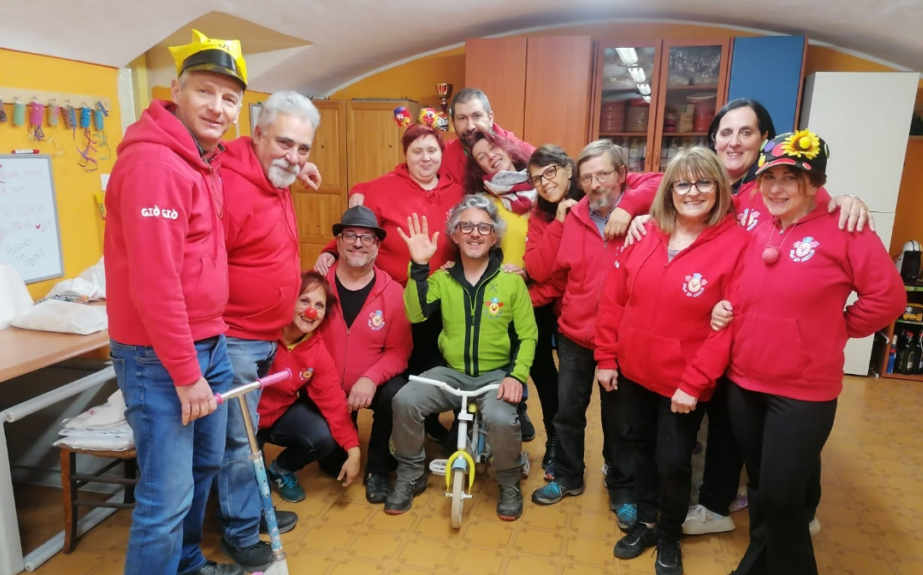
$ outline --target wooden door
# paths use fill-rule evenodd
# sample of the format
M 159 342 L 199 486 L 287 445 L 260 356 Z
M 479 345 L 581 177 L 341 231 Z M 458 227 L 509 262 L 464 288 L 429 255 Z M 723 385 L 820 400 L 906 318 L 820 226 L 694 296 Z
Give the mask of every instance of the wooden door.
M 321 122 L 314 139 L 310 160 L 316 164 L 322 176 L 322 185 L 316 192 L 297 183 L 293 188 L 293 198 L 299 232 L 302 270 L 311 269 L 322 250 L 332 237 L 332 225 L 340 220 L 342 214 L 347 208 L 347 198 L 346 103 L 341 101 L 314 101 L 321 115 Z
M 528 38 L 527 49 L 523 139 L 535 146 L 551 143 L 559 146 L 575 158 L 586 144 L 587 129 L 590 113 L 589 105 L 592 80 L 593 44 L 590 36 L 549 36 Z
M 394 109 L 400 106 L 408 107 L 412 118 L 417 119 L 419 107 L 417 104 L 404 101 L 382 101 L 380 102 L 350 102 L 346 104 L 347 155 L 348 185 L 350 189 L 359 183 L 371 180 L 391 172 L 404 158 L 400 141 L 403 131 L 394 120 Z
M 511 37 L 492 39 L 467 39 L 466 45 L 465 87 L 480 89 L 486 94 L 495 117 L 495 122 L 506 130 L 514 132 L 517 136 L 522 137 L 524 128 L 524 103 L 526 99 L 526 71 L 527 37 Z

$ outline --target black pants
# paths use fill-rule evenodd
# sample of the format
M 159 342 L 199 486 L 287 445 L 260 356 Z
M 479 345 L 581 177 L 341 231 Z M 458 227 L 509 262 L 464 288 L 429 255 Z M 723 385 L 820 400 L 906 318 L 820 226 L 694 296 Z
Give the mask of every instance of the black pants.
M 555 436 L 554 418 L 558 410 L 558 370 L 554 362 L 552 340 L 557 332 L 557 317 L 554 312 L 552 303 L 534 309 L 538 332 L 538 338 L 535 353 L 535 357 L 530 371 L 530 375 L 537 391 L 542 409 L 544 427 L 548 437 Z
M 559 406 L 554 421 L 555 430 L 559 439 L 557 457 L 555 461 L 555 480 L 568 489 L 584 484 L 586 423 L 586 412 L 590 402 L 594 383 L 596 366 L 592 350 L 579 345 L 560 333 L 556 338 L 560 368 L 558 382 L 558 394 Z M 607 392 L 600 387 L 601 415 L 604 436 L 611 451 L 609 459 L 611 480 L 607 477 L 607 486 L 614 501 L 621 503 L 633 501 L 632 466 L 633 454 L 625 435 L 626 429 L 619 412 L 621 390 Z
M 442 329 L 441 315 L 437 314 L 423 322 L 411 324 L 413 346 L 406 373 L 412 375 L 419 375 L 428 370 L 446 364 L 438 346 L 438 339 Z
M 692 466 L 692 451 L 695 444 L 697 432 L 704 416 L 705 404 L 699 404 L 694 411 L 687 414 L 673 413 L 671 409 L 671 399 L 651 391 L 620 374 L 619 381 L 623 411 L 631 417 L 629 433 L 629 438 L 634 448 L 634 491 L 638 512 L 638 520 L 644 523 L 658 523 L 658 537 L 677 542 L 682 534 L 682 526 L 688 510 L 691 488 Z M 657 522 L 658 510 L 661 519 Z
M 272 427 L 260 432 L 265 437 L 264 441 L 286 447 L 277 460 L 284 470 L 297 471 L 313 461 L 319 461 L 323 472 L 336 477 L 347 457 L 346 452 L 334 441 L 327 423 L 314 403 L 307 397 L 296 402 Z M 390 451 L 390 440 L 393 423 L 392 400 L 407 381 L 402 377 L 397 376 L 378 387 L 369 408 L 375 413 L 370 434 L 365 472 L 386 475 L 396 469 L 397 463 Z M 352 416 L 355 425 L 358 413 L 354 412 Z
M 728 390 L 730 419 L 734 435 L 743 455 L 749 478 L 748 490 L 750 525 L 750 544 L 735 573 L 741 575 L 814 575 L 818 573 L 808 524 L 812 510 L 805 505 L 809 488 L 819 477 L 821 452 L 834 423 L 837 401 L 811 402 L 745 390 L 732 382 Z

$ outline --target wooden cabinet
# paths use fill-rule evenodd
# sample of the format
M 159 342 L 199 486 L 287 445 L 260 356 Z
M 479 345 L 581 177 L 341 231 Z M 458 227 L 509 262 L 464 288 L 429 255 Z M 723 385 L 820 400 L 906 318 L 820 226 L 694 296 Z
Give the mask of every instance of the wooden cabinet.
M 526 100 L 527 37 L 510 37 L 493 39 L 470 39 L 466 41 L 465 62 L 466 60 L 465 87 L 481 89 L 487 96 L 497 123 L 506 130 L 511 131 L 521 138 L 524 133 L 524 104 Z
M 371 180 L 392 171 L 396 165 L 404 161 L 403 151 L 400 142 L 403 131 L 394 120 L 394 109 L 401 106 L 407 107 L 415 123 L 419 113 L 419 104 L 407 101 L 346 101 L 346 141 L 347 187 L 351 188 L 359 183 Z
M 590 89 L 592 80 L 592 39 L 588 36 L 550 36 L 529 38 L 527 45 L 526 73 L 523 139 L 536 146 L 552 143 L 560 146 L 575 158 L 586 144 Z
M 321 115 L 321 123 L 314 139 L 310 160 L 316 164 L 322 175 L 322 184 L 319 190 L 311 190 L 298 183 L 293 187 L 293 199 L 299 232 L 302 270 L 312 269 L 317 257 L 332 237 L 331 226 L 339 221 L 347 206 L 347 156 L 346 103 L 341 101 L 314 101 Z

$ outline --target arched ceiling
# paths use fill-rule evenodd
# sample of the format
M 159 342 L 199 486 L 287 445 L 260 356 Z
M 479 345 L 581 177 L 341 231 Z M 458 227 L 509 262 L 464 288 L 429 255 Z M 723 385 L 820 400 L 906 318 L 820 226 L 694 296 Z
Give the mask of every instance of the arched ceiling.
M 240 37 L 248 63 L 252 90 L 296 89 L 308 94 L 323 95 L 355 78 L 399 60 L 464 41 L 467 37 L 488 36 L 531 27 L 577 22 L 629 19 L 668 19 L 736 26 L 789 34 L 805 34 L 816 40 L 865 54 L 910 70 L 923 71 L 923 0 L 773 0 L 769 2 L 735 0 L 568 0 L 241 0 L 1 0 L 0 5 L 0 47 L 111 66 L 121 67 L 175 36 L 188 39 L 190 23 L 196 22 L 205 34 L 219 38 Z

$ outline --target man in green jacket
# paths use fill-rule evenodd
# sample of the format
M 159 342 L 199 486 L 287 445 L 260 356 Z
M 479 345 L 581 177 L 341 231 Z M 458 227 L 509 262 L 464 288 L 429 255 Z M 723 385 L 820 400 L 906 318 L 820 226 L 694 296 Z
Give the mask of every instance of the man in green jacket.
M 408 318 L 414 324 L 440 312 L 444 326 L 437 342 L 448 367 L 435 367 L 421 376 L 442 381 L 460 389 L 473 390 L 500 382 L 498 392 L 476 397 L 478 408 L 487 425 L 495 472 L 500 488 L 497 512 L 501 519 L 511 521 L 521 517 L 523 505 L 519 479 L 524 462 L 521 456 L 522 442 L 517 410 L 535 353 L 537 330 L 531 300 L 524 281 L 519 275 L 501 272 L 501 257 L 493 248 L 499 244 L 505 230 L 505 224 L 493 203 L 481 195 L 467 195 L 450 213 L 445 232 L 459 248 L 459 265 L 429 275 L 429 261 L 436 251 L 439 231 L 430 238 L 426 218 L 419 222 L 415 213 L 408 221 L 409 235 L 398 229 L 408 246 L 412 262 L 404 294 Z M 385 512 L 393 516 L 411 509 L 413 498 L 425 490 L 424 419 L 426 415 L 460 408 L 460 399 L 431 385 L 409 382 L 395 397 L 393 403 L 394 426 L 392 436 L 398 467 L 396 484 L 385 505 Z

